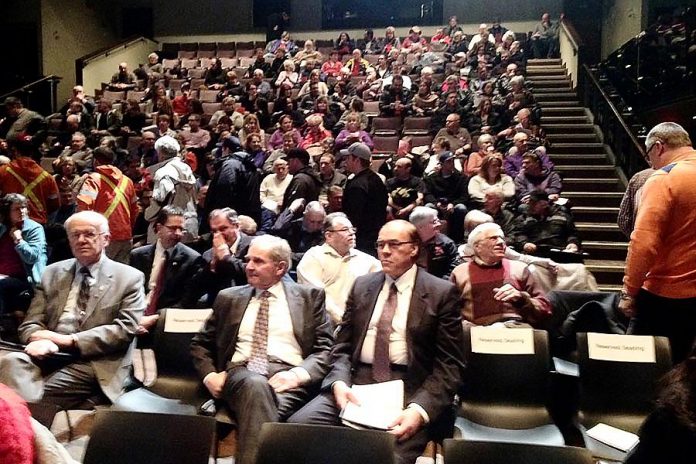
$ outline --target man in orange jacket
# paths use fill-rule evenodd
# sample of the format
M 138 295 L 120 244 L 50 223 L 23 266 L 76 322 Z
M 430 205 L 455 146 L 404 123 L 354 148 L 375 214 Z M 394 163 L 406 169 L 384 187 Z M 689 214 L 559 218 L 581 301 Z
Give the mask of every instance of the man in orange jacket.
M 13 159 L 9 164 L 0 167 L 0 196 L 10 193 L 20 193 L 28 199 L 29 217 L 40 224 L 45 225 L 50 214 L 59 208 L 60 202 L 57 184 L 52 176 L 31 158 L 34 148 L 28 139 L 21 136 L 8 142 L 10 152 Z
M 77 211 L 91 210 L 103 214 L 108 220 L 111 237 L 110 242 L 106 249 L 107 256 L 113 260 L 127 264 L 132 246 L 132 229 L 138 214 L 137 199 L 135 188 L 132 180 L 123 174 L 119 169 L 112 165 L 115 155 L 111 149 L 99 147 L 93 152 L 94 172 L 85 175 L 83 184 L 77 197 Z

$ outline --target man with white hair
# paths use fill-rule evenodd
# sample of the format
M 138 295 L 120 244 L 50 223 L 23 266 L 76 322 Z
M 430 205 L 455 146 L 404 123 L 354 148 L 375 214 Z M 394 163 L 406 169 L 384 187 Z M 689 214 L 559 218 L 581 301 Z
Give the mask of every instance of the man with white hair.
M 173 137 L 163 136 L 158 139 L 155 144 L 158 160 L 154 174 L 154 183 L 152 201 L 145 213 L 145 218 L 152 223 L 148 231 L 148 243 L 153 243 L 157 240 L 153 225 L 161 207 L 168 205 L 174 205 L 184 210 L 184 237 L 182 242 L 186 243 L 190 242 L 198 236 L 198 224 L 196 204 L 197 196 L 196 180 L 190 167 L 180 157 L 180 145 Z
M 328 370 L 329 353 L 333 344 L 332 326 L 326 312 L 324 291 L 318 288 L 297 284 L 285 277 L 291 262 L 291 249 L 285 240 L 269 235 L 254 237 L 246 255 L 247 264 L 245 269 L 248 285 L 221 290 L 213 305 L 213 314 L 192 341 L 191 352 L 194 364 L 205 386 L 213 397 L 221 400 L 235 415 L 237 421 L 238 443 L 235 462 L 239 464 L 254 464 L 257 452 L 259 431 L 263 423 L 284 421 L 314 396 Z
M 460 290 L 463 304 L 462 313 L 466 323 L 474 325 L 486 325 L 501 323 L 513 327 L 522 325 L 535 326 L 551 315 L 552 308 L 544 293 L 534 278 L 531 267 L 519 261 L 512 261 L 505 258 L 506 246 L 504 234 L 500 226 L 494 223 L 483 223 L 473 229 L 468 238 L 469 248 L 473 250 L 473 259 L 458 266 L 453 270 L 450 279 Z
M 26 345 L 24 353 L 14 352 L 0 356 L 0 382 L 12 387 L 27 401 L 53 403 L 67 410 L 88 402 L 92 405 L 115 400 L 123 391 L 130 367 L 131 345 L 145 306 L 143 273 L 133 268 L 110 260 L 104 252 L 110 238 L 108 222 L 104 216 L 93 211 L 82 211 L 71 216 L 65 221 L 66 232 L 74 258 L 49 265 L 44 271 L 26 318 L 18 329 L 20 341 Z
M 479 33 L 474 35 L 469 43 L 469 51 L 475 50 L 478 43 L 482 41 L 488 41 L 491 45 L 495 46 L 495 38 L 489 33 L 487 24 L 483 23 L 479 27 Z
M 417 206 L 411 213 L 408 221 L 416 227 L 421 243 L 420 253 L 417 264 L 426 269 L 429 273 L 442 278 L 448 278 L 455 266 L 458 255 L 457 251 L 457 247 L 453 240 L 441 232 L 441 223 L 439 219 L 437 210 L 429 207 Z
M 304 255 L 297 267 L 298 283 L 309 284 L 326 290 L 326 309 L 335 325 L 340 323 L 345 310 L 346 300 L 356 278 L 363 275 L 381 270 L 381 264 L 377 259 L 365 253 L 355 249 L 355 228 L 345 214 L 340 212 L 327 215 L 323 225 L 324 244 L 312 247 Z

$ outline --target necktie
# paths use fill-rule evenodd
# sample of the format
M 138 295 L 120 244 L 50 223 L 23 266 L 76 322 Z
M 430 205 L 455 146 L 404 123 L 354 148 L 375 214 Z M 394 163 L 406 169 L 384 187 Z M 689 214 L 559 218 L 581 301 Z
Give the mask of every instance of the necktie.
M 247 368 L 251 371 L 263 375 L 268 374 L 268 359 L 267 355 L 268 339 L 269 297 L 272 295 L 267 291 L 263 291 L 259 297 L 259 308 L 254 328 L 251 354 L 247 362 Z
M 89 280 L 91 277 L 91 273 L 87 267 L 82 267 L 79 272 L 82 274 L 82 279 L 79 290 L 77 303 L 76 307 L 77 311 L 77 319 L 78 327 L 82 322 L 86 313 L 88 303 L 90 295 L 90 284 Z
M 377 326 L 377 331 L 373 358 L 372 369 L 373 379 L 378 382 L 383 382 L 391 380 L 391 373 L 389 353 L 389 346 L 390 336 L 393 330 L 392 323 L 397 307 L 397 289 L 395 283 L 392 283 L 389 290 L 389 294 L 385 303 L 379 320 Z
M 157 278 L 155 283 L 155 287 L 152 291 L 152 294 L 148 302 L 144 315 L 148 316 L 157 313 L 157 303 L 158 299 L 162 292 L 165 280 L 166 268 L 168 264 L 168 251 L 165 251 L 163 254 L 162 262 L 159 268 Z

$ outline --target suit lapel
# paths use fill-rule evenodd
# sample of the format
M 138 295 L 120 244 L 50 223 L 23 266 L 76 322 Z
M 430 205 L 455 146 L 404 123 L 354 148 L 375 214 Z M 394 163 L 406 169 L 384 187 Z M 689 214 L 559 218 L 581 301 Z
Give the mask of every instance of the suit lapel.
M 426 300 L 428 296 L 428 292 L 423 281 L 423 270 L 419 267 L 417 272 L 408 313 L 407 317 L 406 338 L 406 343 L 409 351 L 408 356 L 409 364 L 413 358 L 411 351 L 413 344 L 410 338 L 412 331 L 417 328 L 420 324 L 423 314 L 427 307 Z
M 85 321 L 90 318 L 90 317 L 101 301 L 101 300 L 106 294 L 112 286 L 114 281 L 114 275 L 110 260 L 106 256 L 99 267 L 98 275 L 96 277 L 94 286 L 90 290 L 91 294 L 84 319 Z
M 369 325 L 371 319 L 374 312 L 376 303 L 385 280 L 385 275 L 382 271 L 374 274 L 366 287 L 365 293 L 366 297 L 365 304 L 366 311 L 359 311 L 354 313 L 355 323 L 355 328 L 360 338 L 355 345 L 355 349 L 353 362 L 356 363 L 359 359 L 360 354 Z
M 229 331 L 230 342 L 226 344 L 225 352 L 222 359 L 226 360 L 230 360 L 233 356 L 237 341 L 240 323 L 248 306 L 253 293 L 253 287 L 246 285 L 242 287 L 238 287 L 239 291 L 234 293 L 233 297 L 230 303 L 230 308 L 225 321 L 218 321 L 218 330 L 223 330 L 226 328 L 231 328 Z
M 305 316 L 303 310 L 305 306 L 304 301 L 300 296 L 297 287 L 293 284 L 283 282 L 283 286 L 293 327 L 293 333 L 297 341 L 300 342 L 304 340 L 303 335 Z

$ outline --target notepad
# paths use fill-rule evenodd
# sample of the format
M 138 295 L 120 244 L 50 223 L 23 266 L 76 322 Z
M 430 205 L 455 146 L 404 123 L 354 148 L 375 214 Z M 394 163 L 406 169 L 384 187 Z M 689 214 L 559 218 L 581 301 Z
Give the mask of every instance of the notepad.
M 380 430 L 387 430 L 392 423 L 397 419 L 403 410 L 404 392 L 404 384 L 402 380 L 396 380 L 387 382 L 365 385 L 353 385 L 352 390 L 360 404 L 349 402 L 340 414 L 343 424 L 355 428 L 366 428 Z
M 602 423 L 600 423 L 586 431 L 587 435 L 594 439 L 611 447 L 619 450 L 623 452 L 627 452 L 637 445 L 639 439 L 637 435 Z

